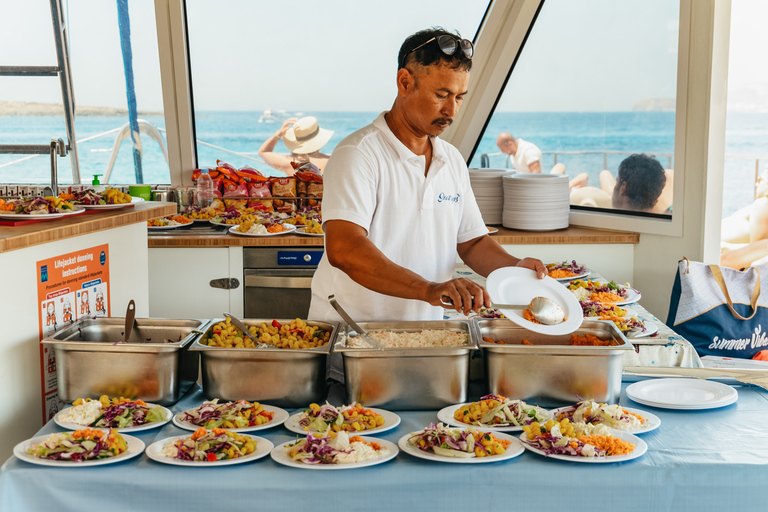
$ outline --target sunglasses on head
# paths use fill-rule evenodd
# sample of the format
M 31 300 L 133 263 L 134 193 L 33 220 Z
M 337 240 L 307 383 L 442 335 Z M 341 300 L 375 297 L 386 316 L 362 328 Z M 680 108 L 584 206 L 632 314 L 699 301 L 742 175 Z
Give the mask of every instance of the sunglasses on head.
M 467 58 L 472 58 L 474 51 L 472 42 L 467 39 L 459 39 L 454 36 L 444 34 L 432 38 L 411 50 L 403 57 L 401 68 L 405 67 L 405 62 L 410 54 L 432 42 L 432 41 L 436 41 L 441 51 L 447 55 L 453 55 L 459 49 L 461 49 Z

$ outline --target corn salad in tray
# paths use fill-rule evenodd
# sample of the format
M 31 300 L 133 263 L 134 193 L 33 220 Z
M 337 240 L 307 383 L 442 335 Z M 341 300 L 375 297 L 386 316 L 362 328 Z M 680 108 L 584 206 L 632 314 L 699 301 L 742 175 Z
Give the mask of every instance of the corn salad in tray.
M 248 326 L 249 331 L 262 342 L 273 345 L 277 348 L 292 349 L 305 349 L 319 347 L 328 343 L 331 332 L 318 326 L 310 326 L 303 320 L 296 318 L 286 325 L 274 320 L 269 324 L 265 322 L 258 326 Z M 229 318 L 213 326 L 205 343 L 212 347 L 239 348 L 256 348 L 255 343 L 240 330 L 232 324 Z

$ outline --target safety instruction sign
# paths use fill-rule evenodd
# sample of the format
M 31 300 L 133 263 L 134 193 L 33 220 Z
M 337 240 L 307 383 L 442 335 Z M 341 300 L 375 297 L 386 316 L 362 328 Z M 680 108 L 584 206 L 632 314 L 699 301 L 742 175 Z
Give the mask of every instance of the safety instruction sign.
M 85 317 L 110 316 L 109 281 L 109 245 L 106 244 L 58 256 L 37 262 L 39 318 L 39 331 L 41 340 L 56 331 L 72 324 Z M 57 373 L 56 360 L 53 348 L 40 344 L 41 389 L 43 408 L 43 422 L 45 423 L 57 413 L 62 403 L 58 400 Z

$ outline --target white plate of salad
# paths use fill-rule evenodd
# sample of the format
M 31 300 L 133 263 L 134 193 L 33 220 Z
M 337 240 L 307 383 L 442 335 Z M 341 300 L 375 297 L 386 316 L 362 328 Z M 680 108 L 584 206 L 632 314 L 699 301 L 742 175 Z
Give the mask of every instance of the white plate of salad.
M 284 425 L 288 430 L 300 434 L 306 434 L 310 432 L 324 432 L 334 423 L 340 426 L 345 423 L 351 425 L 355 420 L 345 419 L 344 412 L 354 410 L 359 413 L 360 410 L 369 411 L 383 418 L 383 424 L 379 426 L 366 428 L 356 433 L 363 434 L 378 434 L 391 430 L 400 424 L 401 418 L 395 413 L 381 409 L 373 408 L 364 408 L 357 404 L 353 404 L 336 407 L 327 403 L 315 409 L 310 408 L 290 416 Z M 354 433 L 353 429 L 348 432 Z
M 628 461 L 638 458 L 644 454 L 647 450 L 647 444 L 640 438 L 630 433 L 613 430 L 613 437 L 615 437 L 633 444 L 634 448 L 631 452 L 618 455 L 594 456 L 585 456 L 578 453 L 570 454 L 563 454 L 553 453 L 543 447 L 534 441 L 529 440 L 526 433 L 520 433 L 520 440 L 524 448 L 534 453 L 553 459 L 583 463 L 612 463 Z M 579 452 L 584 448 L 580 446 L 577 451 Z
M 570 263 L 566 261 L 555 263 L 551 263 L 545 264 L 549 273 L 549 277 L 561 282 L 565 282 L 583 278 L 589 276 L 591 272 L 585 265 L 578 264 L 574 259 Z M 554 277 L 565 273 L 571 274 L 560 277 Z
M 568 290 L 581 302 L 598 302 L 618 306 L 634 303 L 639 301 L 641 297 L 641 293 L 637 290 L 628 286 L 617 284 L 613 281 L 606 283 L 593 280 L 574 280 L 567 284 Z M 619 296 L 622 300 L 613 302 L 604 300 L 592 301 L 590 295 L 599 292 L 610 293 Z
M 449 406 L 440 410 L 437 415 L 439 420 L 449 425 L 460 427 L 474 426 L 480 429 L 495 432 L 508 432 L 521 431 L 523 424 L 529 424 L 535 421 L 544 422 L 554 417 L 551 411 L 527 403 L 521 400 L 507 399 L 503 397 L 494 395 L 486 395 L 477 402 L 466 403 Z M 488 404 L 489 409 L 485 416 L 476 422 L 464 422 L 456 419 L 455 415 L 459 408 L 470 413 L 474 411 L 474 407 L 485 401 L 495 401 L 497 404 Z M 486 418 L 486 422 L 481 421 Z
M 617 404 L 612 405 L 590 401 L 583 401 L 573 405 L 552 410 L 556 420 L 567 417 L 571 423 L 580 422 L 593 424 L 603 424 L 613 429 L 632 434 L 641 434 L 655 430 L 662 424 L 659 417 L 649 412 L 639 409 L 624 407 Z
M 252 432 L 272 428 L 283 424 L 289 417 L 289 413 L 281 408 L 269 405 L 244 401 L 220 402 L 216 399 L 212 401 L 207 401 L 198 407 L 177 413 L 173 418 L 173 423 L 180 428 L 194 431 L 203 426 L 207 428 L 225 428 L 233 432 Z M 269 420 L 265 423 L 257 424 L 252 420 L 257 414 Z M 230 428 L 229 426 L 221 427 L 227 420 L 236 425 L 243 425 Z M 242 414 L 250 410 L 248 419 Z
M 356 436 L 349 437 L 346 432 L 341 431 L 334 440 L 329 436 L 318 438 L 311 435 L 297 441 L 290 441 L 277 446 L 271 452 L 272 459 L 279 464 L 291 467 L 316 470 L 327 470 L 356 469 L 380 464 L 388 461 L 396 457 L 399 451 L 397 445 L 387 440 L 370 437 Z M 335 460 L 338 456 L 350 458 L 351 462 L 328 462 Z M 354 441 L 353 437 L 360 437 L 363 441 Z M 348 443 L 344 441 L 345 436 Z
M 223 439 L 227 436 L 211 431 L 206 431 L 205 436 L 196 438 L 196 452 L 205 453 L 203 460 L 191 460 L 187 458 L 183 458 L 173 446 L 178 441 L 191 441 L 196 434 L 170 437 L 154 442 L 146 449 L 147 456 L 154 461 L 166 464 L 191 467 L 209 467 L 233 465 L 251 462 L 266 457 L 274 447 L 273 443 L 265 438 L 238 434 L 242 439 L 256 443 L 254 451 L 238 457 L 230 458 L 225 456 L 225 450 L 230 447 L 228 443 L 233 442 L 241 449 L 243 444 L 237 440 Z M 171 451 L 176 451 L 177 455 L 171 455 Z
M 68 407 L 62 410 L 54 416 L 54 422 L 62 428 L 76 430 L 86 427 L 103 429 L 114 428 L 121 432 L 136 432 L 156 428 L 166 424 L 171 420 L 172 414 L 170 410 L 162 406 L 149 403 L 142 405 L 132 401 L 128 401 L 105 407 L 96 408 L 97 404 L 101 405 L 98 400 L 93 400 L 87 404 Z
M 618 324 L 620 323 L 624 324 L 630 328 L 621 332 L 628 338 L 638 338 L 651 336 L 658 332 L 658 326 L 653 322 L 635 316 L 633 317 L 623 317 L 619 319 L 615 319 L 614 321 L 621 330 L 623 326 Z
M 145 446 L 144 442 L 137 438 L 129 435 L 119 434 L 126 441 L 126 449 L 117 455 L 110 455 L 99 459 L 96 453 L 103 454 L 102 446 L 95 444 L 92 439 L 77 439 L 72 437 L 73 432 L 64 432 L 34 437 L 18 444 L 14 448 L 13 453 L 19 459 L 33 464 L 56 467 L 67 467 L 71 468 L 96 466 L 116 463 L 124 461 L 140 455 L 144 450 Z M 71 458 L 84 455 L 97 457 L 78 461 Z M 29 453 L 29 449 L 41 454 L 40 456 Z M 107 436 L 107 431 L 100 431 Z
M 80 206 L 75 206 L 72 210 L 64 212 L 50 213 L 20 213 L 16 214 L 12 213 L 0 212 L 0 219 L 22 220 L 49 220 L 62 218 L 84 213 L 86 210 Z
M 489 429 L 471 427 L 463 428 L 449 427 L 441 423 L 431 425 L 421 431 L 409 433 L 401 437 L 398 441 L 398 445 L 404 452 L 415 457 L 433 461 L 453 463 L 467 463 L 471 464 L 499 462 L 517 457 L 523 453 L 524 449 L 520 442 L 514 437 L 500 432 L 490 432 Z M 478 456 L 475 452 L 475 448 L 484 449 L 490 449 L 482 444 L 484 438 L 493 445 L 504 444 L 503 453 L 494 453 L 482 456 Z

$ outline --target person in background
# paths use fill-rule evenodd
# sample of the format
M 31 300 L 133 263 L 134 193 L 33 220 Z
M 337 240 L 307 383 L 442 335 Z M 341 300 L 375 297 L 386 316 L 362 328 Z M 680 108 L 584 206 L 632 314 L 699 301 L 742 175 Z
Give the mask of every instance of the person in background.
M 619 165 L 617 178 L 611 188 L 612 200 L 612 207 L 616 209 L 655 213 L 662 213 L 657 211 L 657 204 L 667 184 L 667 175 L 663 167 L 654 157 L 644 154 L 633 154 L 622 161 Z M 601 186 L 603 184 L 605 170 L 601 174 Z M 606 187 L 602 188 L 607 192 Z
M 310 161 L 322 171 L 327 163 L 329 156 L 320 152 L 322 148 L 331 138 L 334 132 L 330 130 L 321 129 L 315 117 L 309 116 L 300 119 L 292 118 L 285 121 L 279 130 L 262 144 L 258 151 L 259 156 L 271 167 L 284 173 L 289 176 L 293 176 L 294 172 L 291 162 L 302 162 Z M 275 146 L 282 138 L 291 155 L 282 154 L 274 152 Z
M 371 321 L 439 320 L 443 318 L 442 297 L 449 297 L 455 309 L 466 314 L 492 305 L 487 290 L 469 279 L 453 277 L 457 253 L 471 269 L 483 276 L 501 267 L 522 267 L 534 270 L 539 279 L 547 275 L 545 265 L 538 259 L 514 257 L 489 236 L 473 194 L 465 161 L 457 149 L 438 138 L 452 123 L 467 92 L 473 47 L 470 41 L 438 27 L 418 32 L 407 38 L 400 48 L 396 78 L 397 94 L 391 109 L 382 113 L 373 123 L 353 133 L 337 145 L 326 167 L 322 208 L 325 251 L 313 279 L 309 318 L 335 320 L 339 318 L 327 299 L 332 293 L 352 318 Z
M 739 210 L 721 221 L 721 265 L 739 269 L 749 266 L 754 266 L 768 261 L 768 167 L 758 177 L 755 187 L 755 198 L 753 203 Z
M 514 169 L 518 173 L 541 173 L 541 168 L 542 152 L 537 146 L 520 138 L 517 139 L 508 133 L 502 131 L 497 138 L 497 145 L 502 152 L 512 157 Z

